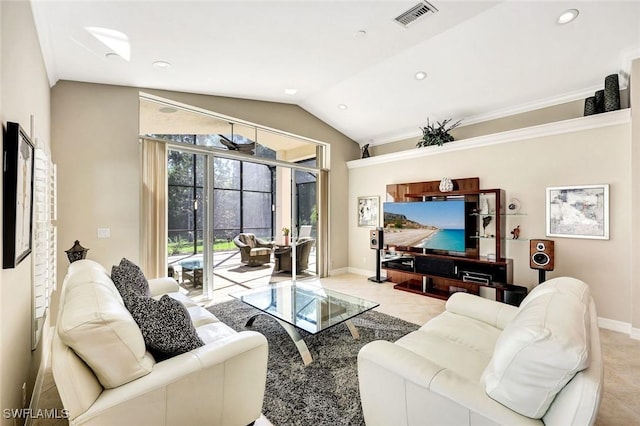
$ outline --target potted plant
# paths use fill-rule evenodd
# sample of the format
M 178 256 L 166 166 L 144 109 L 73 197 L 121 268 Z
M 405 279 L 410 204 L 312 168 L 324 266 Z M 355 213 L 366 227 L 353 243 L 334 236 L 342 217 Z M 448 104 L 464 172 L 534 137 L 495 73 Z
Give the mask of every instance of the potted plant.
M 284 227 L 283 226 L 282 231 L 284 237 L 284 241 L 285 245 L 289 245 L 289 238 L 290 230 L 288 227 Z
M 448 133 L 457 127 L 461 124 L 461 119 L 449 126 L 448 125 L 453 119 L 447 119 L 432 125 L 427 118 L 427 127 L 421 127 L 423 134 L 422 139 L 418 141 L 416 147 L 423 147 L 436 145 L 441 146 L 445 143 L 453 141 L 455 139 Z

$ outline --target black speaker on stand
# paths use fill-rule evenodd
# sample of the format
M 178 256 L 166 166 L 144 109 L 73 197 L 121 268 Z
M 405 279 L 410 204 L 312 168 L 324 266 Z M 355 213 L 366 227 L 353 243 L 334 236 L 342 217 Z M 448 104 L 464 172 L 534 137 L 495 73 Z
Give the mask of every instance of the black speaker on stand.
M 374 230 L 370 230 L 370 248 L 376 250 L 376 276 L 367 278 L 369 279 L 367 280 L 378 283 L 382 283 L 387 281 L 387 277 L 381 277 L 381 273 L 380 269 L 381 263 L 381 251 L 383 248 L 383 227 L 378 227 Z

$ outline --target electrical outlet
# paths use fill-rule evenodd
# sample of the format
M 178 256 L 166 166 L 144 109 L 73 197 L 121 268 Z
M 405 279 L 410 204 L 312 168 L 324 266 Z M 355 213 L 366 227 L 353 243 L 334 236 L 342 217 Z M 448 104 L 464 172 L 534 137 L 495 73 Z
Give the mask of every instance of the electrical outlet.
M 27 397 L 26 382 L 22 384 L 22 407 L 25 408 L 26 406 L 27 401 Z

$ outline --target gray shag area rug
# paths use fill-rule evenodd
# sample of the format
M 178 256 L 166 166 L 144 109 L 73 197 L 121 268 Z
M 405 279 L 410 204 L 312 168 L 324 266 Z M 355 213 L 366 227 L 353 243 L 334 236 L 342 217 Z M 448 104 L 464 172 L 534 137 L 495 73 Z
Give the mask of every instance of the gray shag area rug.
M 254 330 L 266 335 L 269 345 L 269 359 L 263 413 L 275 426 L 296 425 L 304 426 L 337 425 L 365 425 L 361 408 L 357 374 L 357 353 L 365 344 L 374 340 L 394 341 L 414 330 L 419 329 L 417 325 L 374 311 L 368 311 L 352 319 L 360 334 L 360 340 L 354 340 L 345 324 L 339 324 L 316 335 L 299 330 L 313 356 L 313 362 L 305 367 L 295 345 L 284 329 L 273 319 L 265 315 L 259 316 L 251 327 L 244 328 L 247 320 L 259 311 L 240 301 L 233 300 L 207 308 L 218 318 L 237 331 Z

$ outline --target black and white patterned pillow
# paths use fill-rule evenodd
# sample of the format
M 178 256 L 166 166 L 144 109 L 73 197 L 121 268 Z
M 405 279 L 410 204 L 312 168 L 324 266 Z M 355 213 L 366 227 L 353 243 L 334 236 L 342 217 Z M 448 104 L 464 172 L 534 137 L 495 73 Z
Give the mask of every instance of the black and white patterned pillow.
M 137 265 L 125 258 L 123 258 L 118 266 L 112 266 L 111 278 L 122 297 L 128 309 L 128 302 L 131 297 L 131 294 L 148 297 L 150 296 L 150 291 L 148 282 L 142 271 Z
M 134 295 L 129 301 L 128 308 L 141 331 L 147 348 L 157 360 L 166 359 L 187 352 L 204 345 L 197 333 L 186 308 L 181 302 L 165 295 L 159 300 Z

